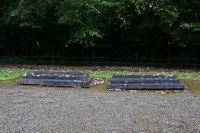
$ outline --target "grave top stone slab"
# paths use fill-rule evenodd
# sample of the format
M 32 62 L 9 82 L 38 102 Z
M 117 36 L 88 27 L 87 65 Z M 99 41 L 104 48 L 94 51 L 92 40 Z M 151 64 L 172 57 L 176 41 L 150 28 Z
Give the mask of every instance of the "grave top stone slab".
M 91 77 L 90 79 L 89 74 L 78 72 L 62 72 L 44 71 L 31 71 L 33 72 L 29 72 L 18 81 L 19 84 L 32 85 L 39 85 L 56 86 L 65 86 L 82 87 L 89 87 L 91 83 Z
M 175 76 L 171 76 L 157 75 L 114 75 L 111 80 L 110 80 L 108 84 L 108 88 L 113 89 L 117 89 L 115 88 L 122 89 L 184 89 L 184 84 L 183 84 L 178 80 L 177 80 Z
M 153 82 L 162 83 L 177 83 L 179 82 L 176 78 L 175 76 L 171 76 L 155 75 L 114 75 L 110 81 L 111 82 L 116 82 L 114 83 L 118 82 L 121 83 L 125 82 L 132 83 L 155 83 Z
M 62 79 L 77 80 L 87 80 L 89 78 L 89 74 L 78 72 L 60 72 L 44 71 L 34 71 L 27 73 L 24 78 L 35 79 Z

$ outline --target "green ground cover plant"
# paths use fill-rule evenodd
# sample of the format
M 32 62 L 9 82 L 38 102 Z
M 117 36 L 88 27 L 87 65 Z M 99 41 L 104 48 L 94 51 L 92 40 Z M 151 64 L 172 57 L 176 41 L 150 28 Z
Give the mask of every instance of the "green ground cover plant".
M 18 70 L 16 69 L 12 69 L 14 70 L 0 70 L 0 80 L 12 80 L 18 78 L 22 76 L 26 73 L 26 71 L 22 69 Z
M 137 72 L 121 71 L 89 71 L 90 75 L 95 78 L 111 78 L 113 74 L 114 75 L 162 75 L 171 76 L 175 76 L 179 79 L 185 79 L 196 80 L 200 80 L 200 72 L 182 72 L 178 71 L 164 72 L 158 72 L 154 71 L 146 72 Z

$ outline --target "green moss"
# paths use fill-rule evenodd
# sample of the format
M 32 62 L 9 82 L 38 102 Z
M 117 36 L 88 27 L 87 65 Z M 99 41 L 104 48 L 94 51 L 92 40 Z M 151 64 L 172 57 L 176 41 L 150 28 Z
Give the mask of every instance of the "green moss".
M 109 92 L 107 87 L 107 83 L 102 84 L 104 85 L 99 85 L 93 86 L 89 88 L 85 89 L 82 89 L 83 92 L 93 92 L 91 93 L 100 92 Z
M 196 94 L 200 94 L 200 80 L 190 80 L 186 79 L 188 80 L 185 79 L 184 80 L 180 80 L 184 83 L 185 83 L 187 88 L 185 89 L 188 90 L 188 91 L 193 93 Z
M 13 80 L 0 80 L 0 87 L 4 87 L 15 84 L 15 81 Z

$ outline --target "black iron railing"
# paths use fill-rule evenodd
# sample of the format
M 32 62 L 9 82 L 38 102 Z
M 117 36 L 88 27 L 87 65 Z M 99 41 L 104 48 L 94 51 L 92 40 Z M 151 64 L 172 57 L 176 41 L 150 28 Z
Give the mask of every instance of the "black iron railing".
M 93 65 L 106 66 L 142 66 L 165 67 L 191 67 L 200 68 L 200 59 L 185 59 L 181 58 L 177 59 L 162 59 L 142 58 L 119 58 L 99 57 L 94 57 L 96 58 L 88 57 L 73 57 L 47 56 L 27 56 L 15 57 L 11 57 L 3 56 L 5 57 L 0 57 L 0 64 L 30 64 L 58 65 L 68 65 L 87 66 Z

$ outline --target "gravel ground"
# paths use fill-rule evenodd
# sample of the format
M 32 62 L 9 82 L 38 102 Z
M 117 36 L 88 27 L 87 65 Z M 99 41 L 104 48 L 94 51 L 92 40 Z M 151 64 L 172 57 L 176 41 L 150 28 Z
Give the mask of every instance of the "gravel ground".
M 163 133 L 174 132 L 183 132 L 190 133 L 188 132 L 200 133 L 200 96 L 184 92 L 176 95 L 164 95 L 152 93 L 136 93 L 120 92 L 98 93 L 90 93 L 75 89 L 75 90 L 63 88 L 43 87 L 32 87 L 31 89 L 26 86 L 12 86 L 0 87 L 0 132 L 4 133 L 17 132 L 19 133 L 24 132 L 46 132 L 50 133 L 59 132 L 103 132 L 103 133 L 110 132 L 150 132 L 154 133 L 159 132 Z

